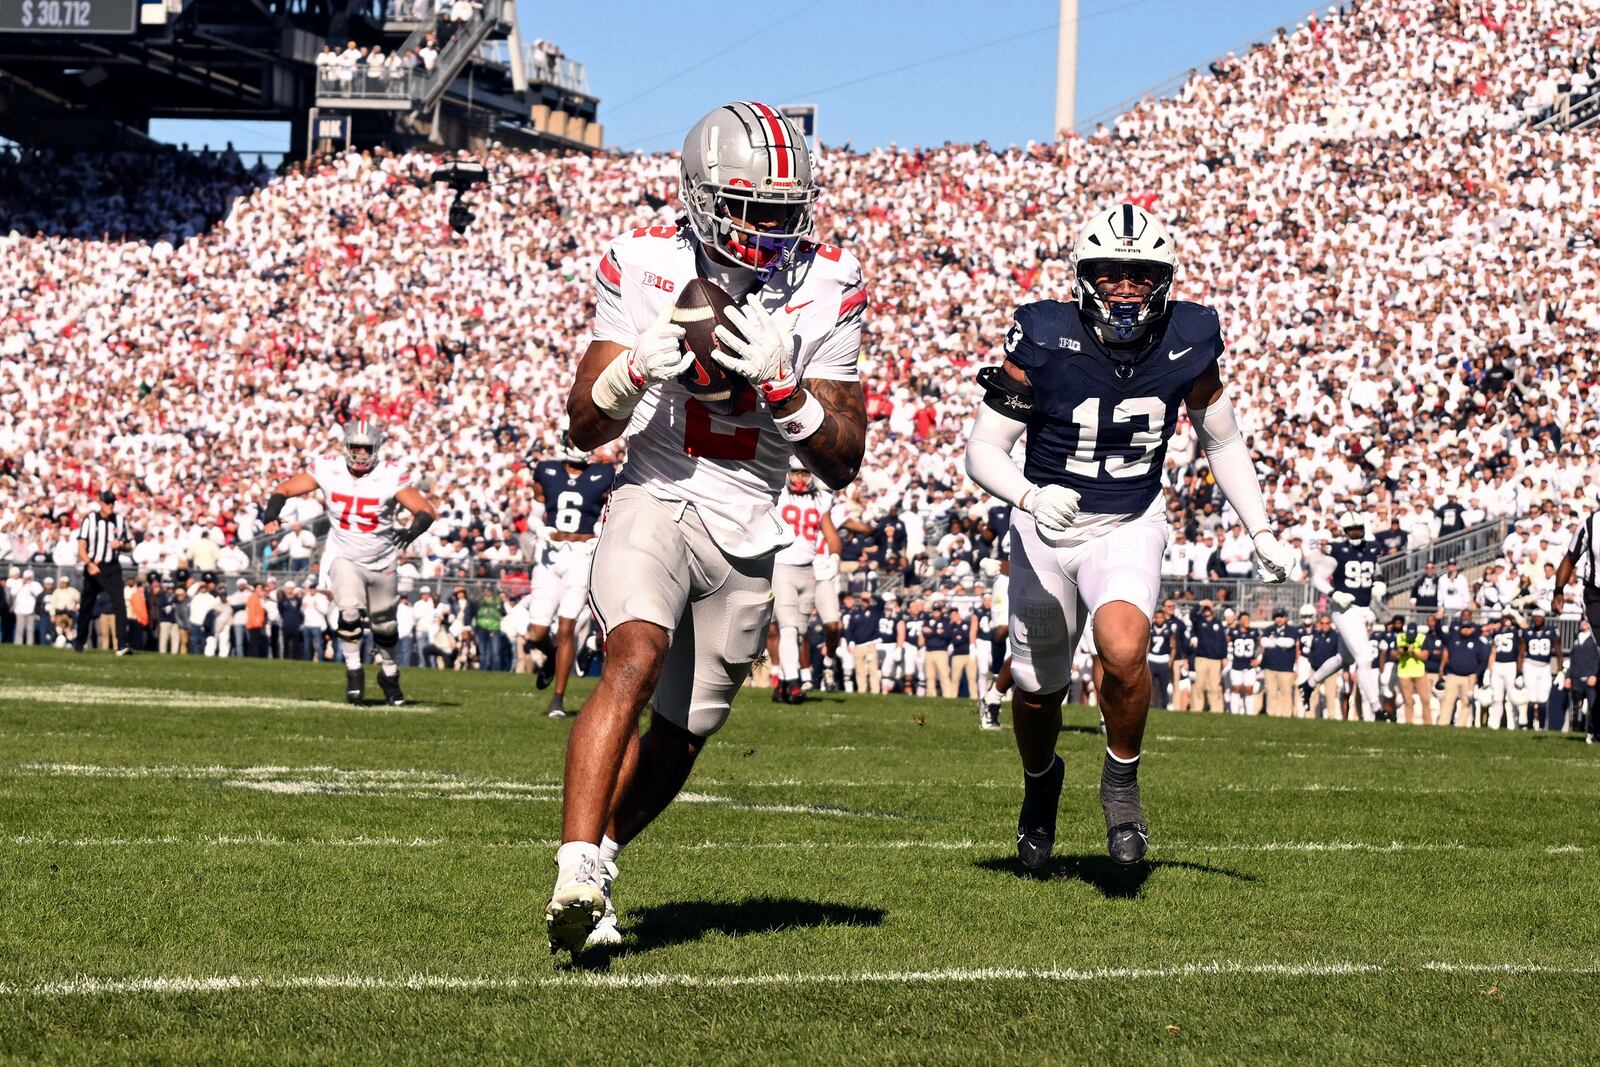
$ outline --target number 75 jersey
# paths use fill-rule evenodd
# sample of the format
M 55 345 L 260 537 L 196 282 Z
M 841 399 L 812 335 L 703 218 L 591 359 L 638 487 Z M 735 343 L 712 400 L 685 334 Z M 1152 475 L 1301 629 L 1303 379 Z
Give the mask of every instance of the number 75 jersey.
M 1080 493 L 1082 513 L 1133 516 L 1144 513 L 1160 494 L 1163 460 L 1182 407 L 1196 380 L 1217 362 L 1224 348 L 1216 311 L 1192 302 L 1173 302 L 1167 319 L 1147 341 L 1124 377 L 1072 303 L 1044 301 L 1019 307 L 1005 339 L 1006 359 L 1025 372 L 1034 394 L 1032 414 L 1028 417 L 1025 474 L 1035 484 L 1060 484 Z
M 313 462 L 309 471 L 323 493 L 331 521 L 328 552 L 372 570 L 386 570 L 394 564 L 396 556 L 394 517 L 397 508 L 396 493 L 410 484 L 409 471 L 381 460 L 366 474 L 359 477 L 351 473 L 343 456 L 326 454 Z

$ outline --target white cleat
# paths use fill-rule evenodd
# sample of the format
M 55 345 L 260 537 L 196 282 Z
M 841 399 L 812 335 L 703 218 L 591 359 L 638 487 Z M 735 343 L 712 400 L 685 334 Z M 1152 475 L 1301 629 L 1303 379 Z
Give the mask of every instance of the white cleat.
M 547 927 L 551 954 L 564 949 L 571 953 L 580 951 L 607 911 L 606 895 L 602 886 L 599 861 L 593 857 L 583 857 L 572 869 L 560 868 L 555 889 L 546 909 Z
M 614 863 L 602 863 L 601 887 L 604 900 L 604 912 L 598 923 L 585 941 L 584 948 L 610 947 L 620 945 L 623 939 L 618 928 L 616 913 L 613 904 L 611 886 L 618 872 Z

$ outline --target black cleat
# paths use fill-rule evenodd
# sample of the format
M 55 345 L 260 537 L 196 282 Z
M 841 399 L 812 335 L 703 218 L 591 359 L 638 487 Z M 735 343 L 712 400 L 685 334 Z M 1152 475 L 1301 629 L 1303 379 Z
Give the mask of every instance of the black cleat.
M 1308 715 L 1312 706 L 1312 699 L 1315 691 L 1312 685 L 1308 680 L 1299 684 L 1298 689 L 1302 703 Z
M 541 690 L 548 688 L 553 682 L 556 668 L 554 655 L 546 655 L 543 661 L 536 671 L 536 687 Z
M 787 682 L 780 680 L 773 686 L 771 700 L 774 703 L 787 703 Z
M 997 703 L 982 703 L 980 707 L 980 729 L 991 731 L 997 731 L 1002 729 L 1001 718 L 1001 706 Z
M 1030 872 L 1038 872 L 1045 868 L 1050 858 L 1056 829 L 1057 815 L 1064 777 L 1064 763 L 1057 754 L 1049 769 L 1040 776 L 1025 775 L 1023 800 L 1019 816 L 1017 832 L 1017 855 L 1024 869 Z
M 1137 863 L 1143 859 L 1149 847 L 1148 829 L 1145 824 L 1138 822 L 1126 822 L 1109 828 L 1107 840 L 1108 853 L 1115 862 L 1125 865 Z
M 592 664 L 598 652 L 592 643 L 594 638 L 590 637 L 576 651 L 576 663 L 580 675 L 587 675 Z
M 793 705 L 797 705 L 805 703 L 807 699 L 806 693 L 802 685 L 799 681 L 793 681 L 788 683 L 788 693 L 786 699 L 786 703 Z
M 347 681 L 346 698 L 348 703 L 356 705 L 362 704 L 364 699 L 364 668 L 347 668 Z
M 380 672 L 377 679 L 384 694 L 386 704 L 390 706 L 403 706 L 407 703 L 401 691 L 397 673 L 394 677 Z

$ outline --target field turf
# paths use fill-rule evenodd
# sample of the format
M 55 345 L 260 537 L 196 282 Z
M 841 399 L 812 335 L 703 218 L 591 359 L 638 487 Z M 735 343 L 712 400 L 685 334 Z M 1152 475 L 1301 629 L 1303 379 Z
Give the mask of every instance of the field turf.
M 748 694 L 703 756 L 686 796 L 623 855 L 617 888 L 625 948 L 573 964 L 548 956 L 543 935 L 567 724 L 547 721 L 528 677 L 410 671 L 404 681 L 416 708 L 344 707 L 341 666 L 0 649 L 0 1056 L 10 1061 L 373 1062 L 501 1061 L 610 1064 L 1180 1062 L 1594 1063 L 1600 1041 L 1600 750 L 1564 736 L 1152 713 L 1141 783 L 1152 820 L 1153 863 L 1124 870 L 1107 861 L 1096 789 L 1103 749 L 1092 710 L 1074 710 L 1064 742 L 1068 784 L 1052 878 L 1019 878 L 1011 849 L 1021 777 L 1009 732 L 981 733 L 966 703 L 830 695 L 793 709 Z

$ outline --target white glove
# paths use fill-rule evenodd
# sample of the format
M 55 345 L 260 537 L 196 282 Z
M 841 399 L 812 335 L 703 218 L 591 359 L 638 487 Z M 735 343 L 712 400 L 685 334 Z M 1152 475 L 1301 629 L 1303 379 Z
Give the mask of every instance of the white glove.
M 1330 599 L 1337 609 L 1341 611 L 1347 610 L 1354 604 L 1354 596 L 1348 592 L 1342 591 L 1337 591 L 1332 594 Z
M 1282 583 L 1290 578 L 1299 568 L 1300 556 L 1298 551 L 1280 542 L 1272 531 L 1262 530 L 1253 537 L 1254 557 L 1259 579 L 1270 584 Z
M 1021 507 L 1033 516 L 1041 532 L 1048 537 L 1064 536 L 1079 513 L 1080 493 L 1063 486 L 1049 484 L 1035 487 L 1027 492 L 1020 503 Z
M 1385 582 L 1381 580 L 1375 580 L 1372 584 L 1371 588 L 1372 592 L 1372 597 L 1374 601 L 1381 601 L 1386 598 L 1387 586 Z
M 643 332 L 627 355 L 627 373 L 635 388 L 643 390 L 653 383 L 673 380 L 688 369 L 694 360 L 694 355 L 682 343 L 685 333 L 683 327 L 671 321 L 674 305 L 667 304 L 655 322 Z
M 769 405 L 778 404 L 791 397 L 799 386 L 790 361 L 794 343 L 793 332 L 798 312 L 771 315 L 762 307 L 756 293 L 746 298 L 745 307 L 731 306 L 724 312 L 737 329 L 737 333 L 720 324 L 714 332 L 719 344 L 712 350 L 712 358 L 727 370 L 739 374 L 755 386 Z

